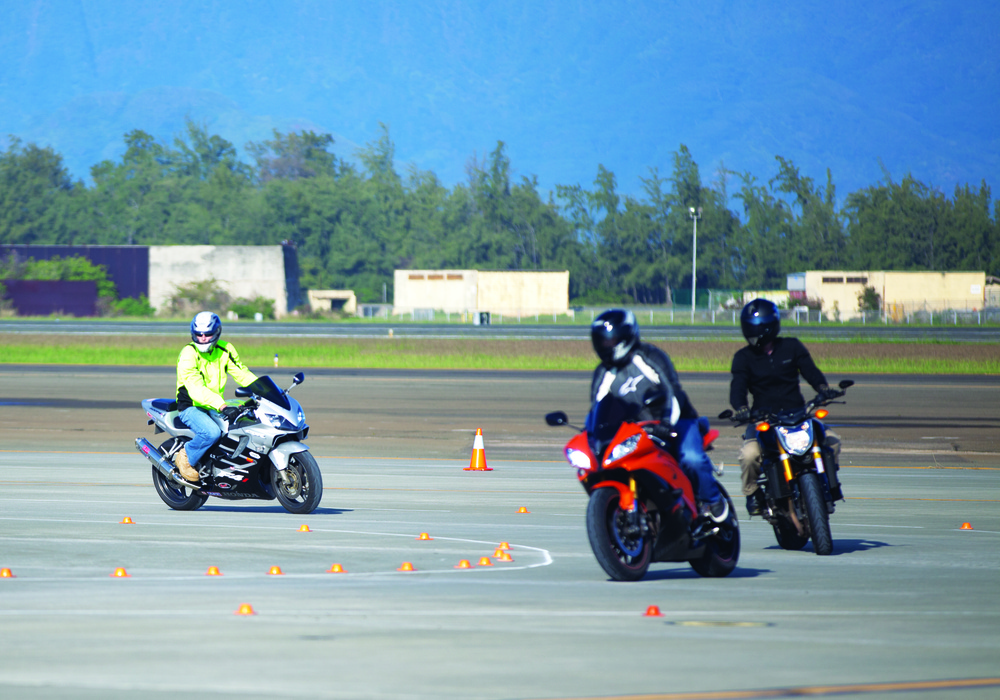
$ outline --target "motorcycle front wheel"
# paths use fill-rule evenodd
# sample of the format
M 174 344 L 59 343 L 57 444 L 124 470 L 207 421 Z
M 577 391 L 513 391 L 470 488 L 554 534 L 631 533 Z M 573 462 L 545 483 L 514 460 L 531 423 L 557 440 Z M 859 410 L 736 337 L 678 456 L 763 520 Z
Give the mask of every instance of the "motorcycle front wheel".
M 592 492 L 587 508 L 586 519 L 588 537 L 596 559 L 603 570 L 615 581 L 633 581 L 641 579 L 645 574 L 651 562 L 652 554 L 652 538 L 633 531 L 635 527 L 629 526 L 629 514 L 619 507 L 619 494 L 615 488 L 605 487 Z
M 157 468 L 152 466 L 152 475 L 154 487 L 161 500 L 172 509 L 189 511 L 198 509 L 206 502 L 208 496 L 194 489 L 187 488 L 164 476 Z M 170 438 L 159 446 L 160 453 L 164 455 L 169 453 L 179 438 Z
M 832 535 L 829 523 L 829 515 L 819 476 L 811 472 L 806 472 L 799 477 L 799 486 L 802 503 L 808 521 L 810 533 L 815 553 L 823 556 L 831 554 L 833 549 Z
M 305 451 L 292 454 L 285 472 L 287 479 L 283 479 L 280 472 L 272 466 L 271 473 L 271 486 L 276 498 L 285 510 L 294 514 L 307 514 L 313 512 L 320 503 L 323 488 L 321 472 L 316 461 L 309 452 Z

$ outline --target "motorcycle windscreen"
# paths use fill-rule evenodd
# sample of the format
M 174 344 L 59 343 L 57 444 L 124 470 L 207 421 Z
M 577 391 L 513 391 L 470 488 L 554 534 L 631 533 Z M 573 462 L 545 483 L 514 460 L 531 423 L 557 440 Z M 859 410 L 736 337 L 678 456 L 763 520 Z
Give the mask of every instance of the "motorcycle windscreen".
M 598 464 L 603 463 L 604 455 L 622 423 L 630 419 L 635 410 L 630 410 L 630 406 L 616 396 L 609 394 L 593 405 L 588 414 L 585 427 L 591 452 L 597 459 Z
M 290 409 L 290 404 L 287 397 L 284 393 L 274 382 L 269 376 L 261 376 L 246 387 L 255 394 L 286 410 Z

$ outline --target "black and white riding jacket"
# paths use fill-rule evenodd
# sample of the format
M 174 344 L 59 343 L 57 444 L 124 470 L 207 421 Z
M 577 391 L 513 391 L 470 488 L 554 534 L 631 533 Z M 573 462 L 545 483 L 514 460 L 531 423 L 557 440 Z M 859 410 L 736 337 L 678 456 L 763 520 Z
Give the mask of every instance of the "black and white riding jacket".
M 610 393 L 614 393 L 627 403 L 634 405 L 638 411 L 636 421 L 659 420 L 674 425 L 679 418 L 697 419 L 698 415 L 682 388 L 676 371 L 668 355 L 657 347 L 647 343 L 639 343 L 626 364 L 620 367 L 599 364 L 594 372 L 591 388 L 591 402 L 595 403 Z M 661 387 L 666 391 L 667 399 L 659 415 L 642 403 L 647 391 Z

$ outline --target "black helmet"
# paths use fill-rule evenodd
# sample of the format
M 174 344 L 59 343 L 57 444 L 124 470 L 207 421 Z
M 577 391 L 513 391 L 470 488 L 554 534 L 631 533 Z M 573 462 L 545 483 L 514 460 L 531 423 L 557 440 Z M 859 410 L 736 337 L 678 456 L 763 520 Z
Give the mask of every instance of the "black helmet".
M 758 298 L 745 305 L 741 313 L 741 328 L 744 336 L 749 344 L 753 347 L 758 348 L 775 339 L 780 331 L 780 313 L 777 306 L 771 301 Z
M 591 333 L 592 343 L 596 353 L 604 365 L 623 365 L 639 341 L 639 329 L 634 315 L 631 311 L 620 309 L 611 309 L 598 316 L 591 325 Z
M 200 352 L 210 352 L 215 346 L 221 335 L 222 326 L 220 318 L 215 313 L 204 311 L 197 314 L 193 319 L 190 325 L 191 336 L 192 340 L 196 347 Z

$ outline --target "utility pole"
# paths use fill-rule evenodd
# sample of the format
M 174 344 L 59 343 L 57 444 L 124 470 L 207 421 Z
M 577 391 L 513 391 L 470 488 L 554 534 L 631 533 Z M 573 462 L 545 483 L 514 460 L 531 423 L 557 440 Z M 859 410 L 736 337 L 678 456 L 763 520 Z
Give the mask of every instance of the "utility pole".
M 693 222 L 692 260 L 692 288 L 691 311 L 691 323 L 694 324 L 696 297 L 696 270 L 697 248 L 697 221 L 702 215 L 703 207 L 689 207 L 689 215 Z

